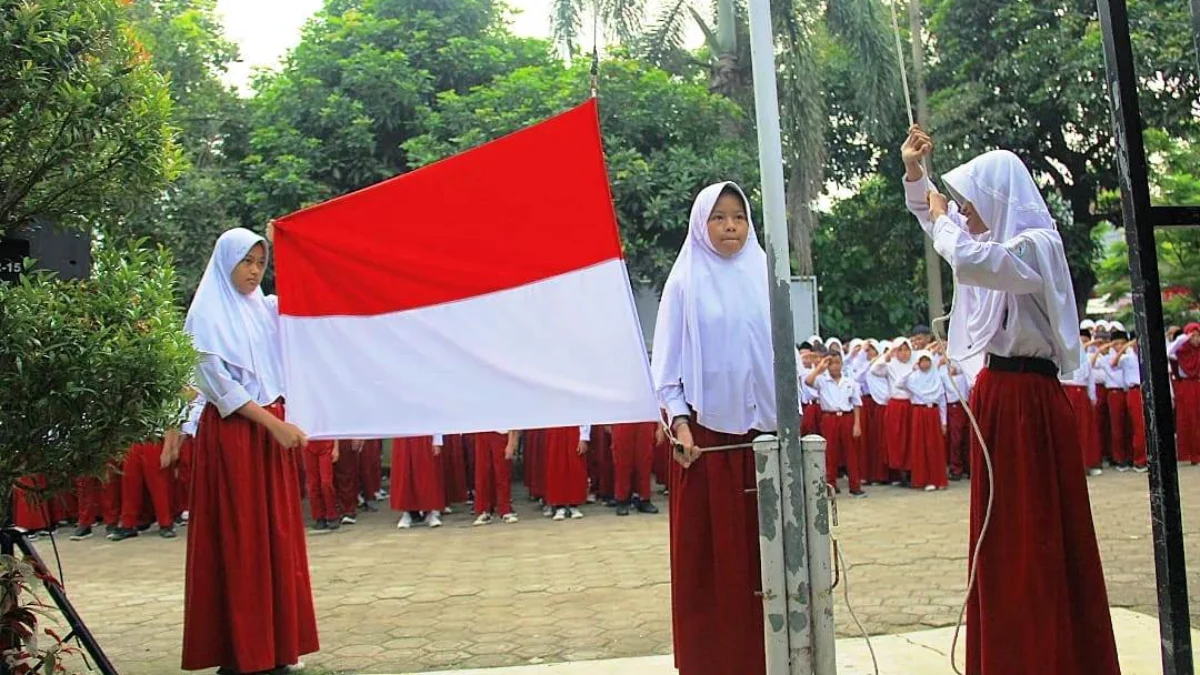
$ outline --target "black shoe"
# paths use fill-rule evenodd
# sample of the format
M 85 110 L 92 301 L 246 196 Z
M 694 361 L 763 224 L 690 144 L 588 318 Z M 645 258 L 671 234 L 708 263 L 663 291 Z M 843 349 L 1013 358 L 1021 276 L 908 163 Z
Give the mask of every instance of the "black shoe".
M 147 531 L 150 527 L 150 523 L 145 523 L 147 524 L 142 524 L 137 527 L 137 532 L 142 532 Z
M 75 541 L 79 541 L 93 537 L 93 532 L 92 527 L 86 526 L 79 526 L 70 537 L 70 540 Z
M 118 542 L 139 536 L 139 530 L 132 528 L 117 528 L 114 533 L 108 536 L 108 539 L 115 542 Z
M 318 519 L 312 527 L 312 531 L 315 533 L 326 533 L 329 529 L 329 522 L 325 519 Z
M 605 498 L 603 501 L 604 505 L 609 508 L 618 507 L 622 504 L 613 498 Z M 628 508 L 628 505 L 625 506 Z
M 379 511 L 379 508 L 375 505 L 373 501 L 367 501 L 364 505 L 365 511 L 368 512 L 374 513 Z
M 105 530 L 106 538 L 112 535 L 119 530 L 119 527 L 115 525 L 106 525 Z
M 857 498 L 865 498 L 869 495 L 864 491 L 860 490 L 856 491 L 850 493 L 852 497 Z
M 642 500 L 637 503 L 636 509 L 639 513 L 646 514 L 655 514 L 659 513 L 659 509 L 648 500 Z
M 334 519 L 328 522 L 327 529 L 330 531 L 335 531 L 340 529 L 341 523 L 340 519 Z
M 949 478 L 950 480 L 955 482 L 959 482 L 963 479 L 963 475 L 961 474 L 951 474 Z
M 173 525 L 168 527 L 159 529 L 159 537 L 166 539 L 172 539 L 177 537 L 177 534 Z
M 630 515 L 630 508 L 628 503 L 623 502 L 616 504 L 616 516 L 626 516 Z

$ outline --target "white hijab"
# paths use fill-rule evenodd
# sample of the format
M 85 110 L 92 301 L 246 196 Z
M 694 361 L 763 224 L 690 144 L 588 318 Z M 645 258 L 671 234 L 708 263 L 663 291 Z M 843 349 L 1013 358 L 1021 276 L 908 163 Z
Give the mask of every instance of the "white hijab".
M 1075 297 L 1060 235 L 1034 180 L 1018 157 L 1011 152 L 1000 150 L 985 153 L 944 175 L 944 180 L 957 202 L 971 202 L 990 231 L 979 240 L 1004 244 L 1020 236 L 1031 244 L 1043 285 L 1040 301 L 1048 316 L 1052 334 L 1045 336 L 1054 347 L 1054 358 L 1062 374 L 1074 372 L 1081 358 Z M 1009 325 L 1016 325 L 1018 310 L 1017 295 L 1010 293 L 956 283 L 949 333 L 949 356 L 960 363 L 983 352 L 1001 329 L 1006 313 Z
M 738 185 L 726 182 L 709 186 L 698 194 L 690 215 L 689 232 L 666 283 L 658 313 L 651 365 L 655 388 L 661 394 L 665 389 L 682 384 L 687 402 L 696 411 L 699 423 L 715 431 L 740 435 L 751 430 L 776 431 L 777 423 L 772 343 L 770 327 L 767 257 L 757 240 L 752 222 L 743 250 L 728 258 L 719 255 L 708 235 L 708 220 L 724 188 L 735 189 L 748 207 L 749 203 Z
M 903 382 L 905 377 L 913 370 L 916 365 L 916 356 L 918 352 L 912 348 L 911 341 L 905 337 L 899 337 L 891 342 L 891 347 L 892 352 L 896 352 L 902 345 L 907 345 L 911 353 L 909 361 L 901 361 L 897 355 L 893 354 L 891 360 L 887 362 L 887 369 L 892 382 L 897 383 Z M 881 354 L 880 358 L 884 358 Z
M 941 375 L 931 352 L 922 350 L 915 353 L 912 363 L 912 369 L 904 383 L 905 388 L 912 394 L 926 401 L 936 399 L 943 390 Z M 921 358 L 929 358 L 931 366 L 928 371 L 922 371 L 919 366 Z
M 262 386 L 265 400 L 272 401 L 284 394 L 277 314 L 272 308 L 260 288 L 248 295 L 243 295 L 234 287 L 231 275 L 234 269 L 246 256 L 255 245 L 261 244 L 269 254 L 268 245 L 262 237 L 246 229 L 236 228 L 227 231 L 219 237 L 196 292 L 187 316 L 185 329 L 192 337 L 195 348 L 202 354 L 215 355 L 230 365 L 252 373 Z

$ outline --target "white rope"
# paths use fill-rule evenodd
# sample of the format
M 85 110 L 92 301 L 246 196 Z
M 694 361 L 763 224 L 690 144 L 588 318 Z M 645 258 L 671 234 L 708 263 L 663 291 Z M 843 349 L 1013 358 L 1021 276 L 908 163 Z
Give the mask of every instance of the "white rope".
M 896 12 L 895 5 L 898 0 L 891 0 L 888 4 L 890 11 L 895 40 L 896 50 L 906 108 L 908 122 L 910 130 L 916 123 L 914 115 L 914 108 L 910 91 L 906 63 L 903 51 L 903 45 Z M 927 158 L 923 158 L 921 163 L 926 175 L 930 176 Z

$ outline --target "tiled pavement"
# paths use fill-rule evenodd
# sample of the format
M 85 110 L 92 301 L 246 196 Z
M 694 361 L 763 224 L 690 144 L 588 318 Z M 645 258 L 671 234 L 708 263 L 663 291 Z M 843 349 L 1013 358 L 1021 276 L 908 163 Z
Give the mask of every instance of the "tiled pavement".
M 588 507 L 583 521 L 550 522 L 522 503 L 520 524 L 472 528 L 467 514 L 456 512 L 441 530 L 396 531 L 392 514 L 370 514 L 338 533 L 310 537 L 310 558 L 323 651 L 305 659 L 315 672 L 393 673 L 665 654 L 671 650 L 666 515 L 619 518 L 601 506 Z M 891 488 L 873 488 L 869 500 L 840 501 L 842 550 L 849 562 L 850 601 L 871 634 L 907 632 L 955 623 L 964 591 L 968 492 L 965 483 L 955 483 L 947 493 L 921 493 Z M 185 538 L 165 542 L 152 534 L 115 545 L 101 539 L 59 543 L 69 595 L 124 675 L 160 675 L 179 672 Z M 1112 605 L 1148 614 L 1156 611 L 1146 475 L 1108 473 L 1089 481 Z M 1200 562 L 1195 513 L 1200 506 L 1200 468 L 1184 467 L 1181 472 L 1188 557 Z M 1200 620 L 1200 565 L 1196 563 L 1188 576 L 1194 622 Z M 839 592 L 837 614 L 840 635 L 855 634 Z M 51 553 L 45 539 L 38 548 Z

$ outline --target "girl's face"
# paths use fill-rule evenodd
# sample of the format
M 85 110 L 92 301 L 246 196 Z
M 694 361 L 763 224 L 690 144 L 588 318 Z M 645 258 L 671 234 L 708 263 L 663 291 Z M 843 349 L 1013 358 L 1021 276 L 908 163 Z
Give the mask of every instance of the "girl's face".
M 930 358 L 926 357 L 922 357 L 918 364 L 919 369 L 923 372 L 929 372 L 932 367 L 932 362 Z
M 243 259 L 235 267 L 231 274 L 231 280 L 237 291 L 243 295 L 248 295 L 254 292 L 260 285 L 266 269 L 266 251 L 262 243 L 258 243 L 251 248 Z
M 877 359 L 879 355 L 878 351 L 872 346 L 868 345 L 865 349 L 869 359 L 873 361 Z
M 903 362 L 907 362 L 911 359 L 912 353 L 911 347 L 907 344 L 902 344 L 896 349 L 896 354 L 898 359 Z
M 960 207 L 960 212 L 966 219 L 969 233 L 973 235 L 979 235 L 988 232 L 989 229 L 971 202 L 964 202 Z
M 732 257 L 742 250 L 747 240 L 749 229 L 749 219 L 745 205 L 738 196 L 730 194 L 721 194 L 709 217 L 707 224 L 709 238 L 717 252 L 724 257 Z
M 1200 331 L 1193 331 L 1189 333 L 1189 342 L 1191 346 L 1196 347 L 1200 347 Z

